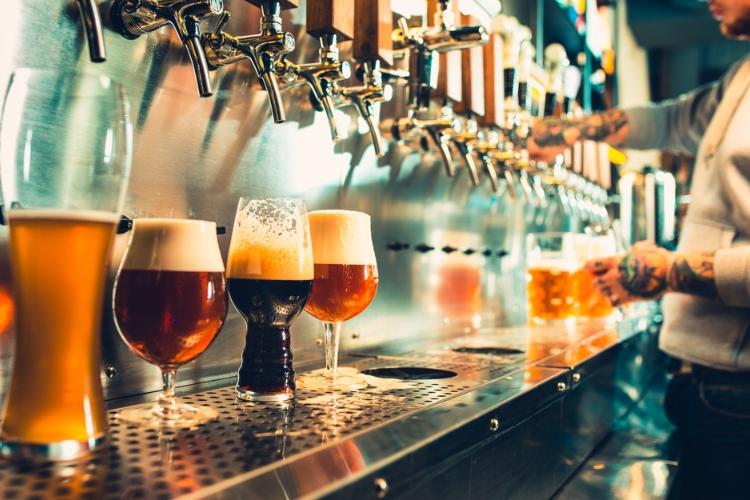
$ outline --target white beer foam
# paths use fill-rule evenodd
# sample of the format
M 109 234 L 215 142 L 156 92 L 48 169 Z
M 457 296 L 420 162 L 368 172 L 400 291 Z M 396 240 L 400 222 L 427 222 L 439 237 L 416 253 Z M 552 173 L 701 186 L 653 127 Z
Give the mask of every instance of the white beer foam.
M 303 201 L 291 200 L 241 200 L 237 212 L 231 238 L 227 268 L 227 277 L 234 278 L 276 280 L 312 280 L 314 276 L 311 242 L 308 227 L 304 222 Z
M 109 223 L 116 224 L 119 220 L 119 215 L 111 212 L 88 210 L 50 209 L 12 209 L 7 212 L 7 216 L 9 220 L 26 220 L 30 219 L 61 220 L 74 220 Z
M 216 223 L 207 221 L 182 219 L 156 218 L 140 218 L 134 220 L 131 239 L 122 268 L 130 270 L 150 270 L 200 272 L 224 272 L 224 267 L 216 235 Z
M 321 210 L 308 213 L 310 224 L 312 239 L 314 262 L 318 264 L 375 265 L 376 260 L 372 242 L 370 218 L 368 214 L 361 212 L 341 210 Z

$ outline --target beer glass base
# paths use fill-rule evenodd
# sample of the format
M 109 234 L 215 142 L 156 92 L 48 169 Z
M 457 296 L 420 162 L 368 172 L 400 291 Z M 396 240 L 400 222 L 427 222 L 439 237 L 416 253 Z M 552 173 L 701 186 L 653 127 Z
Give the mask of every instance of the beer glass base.
M 64 462 L 80 460 L 101 449 L 105 442 L 106 436 L 92 438 L 86 441 L 67 440 L 51 443 L 30 443 L 4 436 L 0 436 L 0 457 L 13 461 L 44 463 L 45 462 Z
M 148 427 L 159 428 L 192 428 L 218 418 L 218 411 L 206 406 L 191 405 L 179 403 L 168 417 L 163 416 L 161 407 L 157 404 L 142 405 L 122 410 L 118 412 L 118 420 L 126 424 Z
M 235 391 L 238 398 L 245 401 L 268 402 L 281 402 L 291 400 L 294 396 L 294 391 L 290 389 L 281 392 L 269 393 L 260 393 L 245 388 L 237 387 Z

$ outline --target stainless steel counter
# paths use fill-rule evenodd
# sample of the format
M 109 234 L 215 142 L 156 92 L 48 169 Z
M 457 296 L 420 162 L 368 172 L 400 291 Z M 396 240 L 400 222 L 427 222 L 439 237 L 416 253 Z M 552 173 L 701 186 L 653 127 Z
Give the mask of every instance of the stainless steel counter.
M 375 352 L 354 353 L 344 363 L 362 370 L 389 367 L 428 367 L 456 372 L 451 378 L 410 380 L 407 386 L 380 385 L 346 395 L 313 388 L 298 390 L 293 405 L 243 403 L 234 398 L 231 379 L 186 389 L 185 400 L 219 409 L 221 418 L 197 429 L 162 432 L 132 427 L 118 422 L 118 407 L 133 400 L 112 401 L 110 447 L 99 456 L 76 466 L 37 467 L 0 464 L 0 489 L 5 497 L 169 498 L 184 495 L 188 498 L 288 498 L 328 496 L 344 498 L 391 497 L 419 498 L 438 493 L 447 498 L 486 498 L 492 496 L 547 499 L 558 488 L 605 434 L 614 417 L 638 400 L 657 365 L 653 360 L 655 339 L 646 315 L 620 322 L 616 329 L 604 324 L 590 324 L 568 329 L 516 328 L 481 331 L 477 334 L 398 348 L 397 344 Z M 487 355 L 485 348 L 504 348 Z M 624 375 L 640 371 L 638 378 Z

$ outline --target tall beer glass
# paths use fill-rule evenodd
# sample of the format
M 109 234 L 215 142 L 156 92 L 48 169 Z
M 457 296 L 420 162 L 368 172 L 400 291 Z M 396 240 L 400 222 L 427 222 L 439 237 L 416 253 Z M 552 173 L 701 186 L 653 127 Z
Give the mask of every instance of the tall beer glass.
M 305 201 L 293 199 L 252 199 L 240 198 L 230 244 L 227 269 L 228 288 L 231 301 L 247 322 L 247 333 L 239 371 L 236 392 L 240 399 L 255 401 L 284 401 L 293 397 L 295 387 L 289 326 L 302 311 L 309 296 L 313 278 L 313 259 Z
M 365 310 L 375 297 L 378 285 L 378 272 L 372 240 L 369 215 L 361 212 L 341 210 L 321 210 L 310 212 L 309 217 L 312 238 L 315 275 L 311 296 L 305 308 L 311 315 L 322 321 L 325 329 L 326 372 L 335 388 L 354 389 L 366 387 L 367 383 L 361 376 L 337 376 L 340 336 L 343 322 L 356 316 Z
M 596 278 L 582 267 L 575 274 L 577 293 L 577 315 L 582 318 L 606 318 L 615 311 L 608 298 L 596 289 L 594 282 Z M 603 234 L 591 235 L 576 235 L 575 246 L 581 266 L 588 260 L 613 256 L 617 254 L 617 246 L 613 232 Z
M 100 380 L 100 323 L 108 257 L 124 199 L 131 158 L 132 130 L 125 93 L 121 86 L 105 76 L 23 69 L 14 71 L 5 95 L 0 134 L 0 171 L 5 212 L 10 229 L 10 245 L 16 307 L 16 345 L 0 438 L 0 455 L 33 459 L 68 460 L 82 457 L 102 443 L 108 427 Z
M 527 292 L 529 320 L 533 323 L 543 323 L 552 321 L 573 319 L 576 313 L 577 285 L 574 275 L 579 266 L 574 245 L 574 233 L 534 233 L 527 236 Z
M 136 407 L 118 412 L 120 420 L 133 424 L 154 427 L 192 427 L 217 417 L 218 413 L 209 407 L 188 405 L 175 398 L 175 377 L 177 368 L 201 355 L 214 340 L 223 324 L 227 310 L 226 284 L 223 262 L 217 240 L 215 223 L 196 220 L 154 218 L 134 220 L 131 240 L 120 267 L 114 290 L 113 303 L 115 322 L 120 335 L 134 353 L 161 369 L 164 389 L 157 404 Z

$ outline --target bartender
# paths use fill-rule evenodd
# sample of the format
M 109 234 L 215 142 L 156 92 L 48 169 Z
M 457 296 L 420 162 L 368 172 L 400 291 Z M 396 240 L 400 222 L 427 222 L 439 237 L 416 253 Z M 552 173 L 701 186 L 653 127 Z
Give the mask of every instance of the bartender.
M 690 204 L 676 253 L 647 242 L 636 243 L 625 255 L 587 262 L 587 269 L 597 277 L 596 285 L 616 306 L 635 301 L 663 298 L 665 322 L 660 337 L 660 349 L 681 361 L 681 367 L 671 380 L 665 398 L 666 413 L 677 427 L 681 450 L 678 472 L 669 498 L 750 498 L 750 484 L 745 477 L 750 471 L 750 128 L 750 56 L 736 63 L 722 79 L 671 101 L 638 108 L 614 109 L 577 120 L 547 119 L 535 123 L 528 146 L 532 158 L 551 159 L 580 140 L 604 141 L 623 148 L 669 150 L 695 155 Z M 707 4 L 726 38 L 741 39 L 750 38 L 750 0 L 712 0 Z

